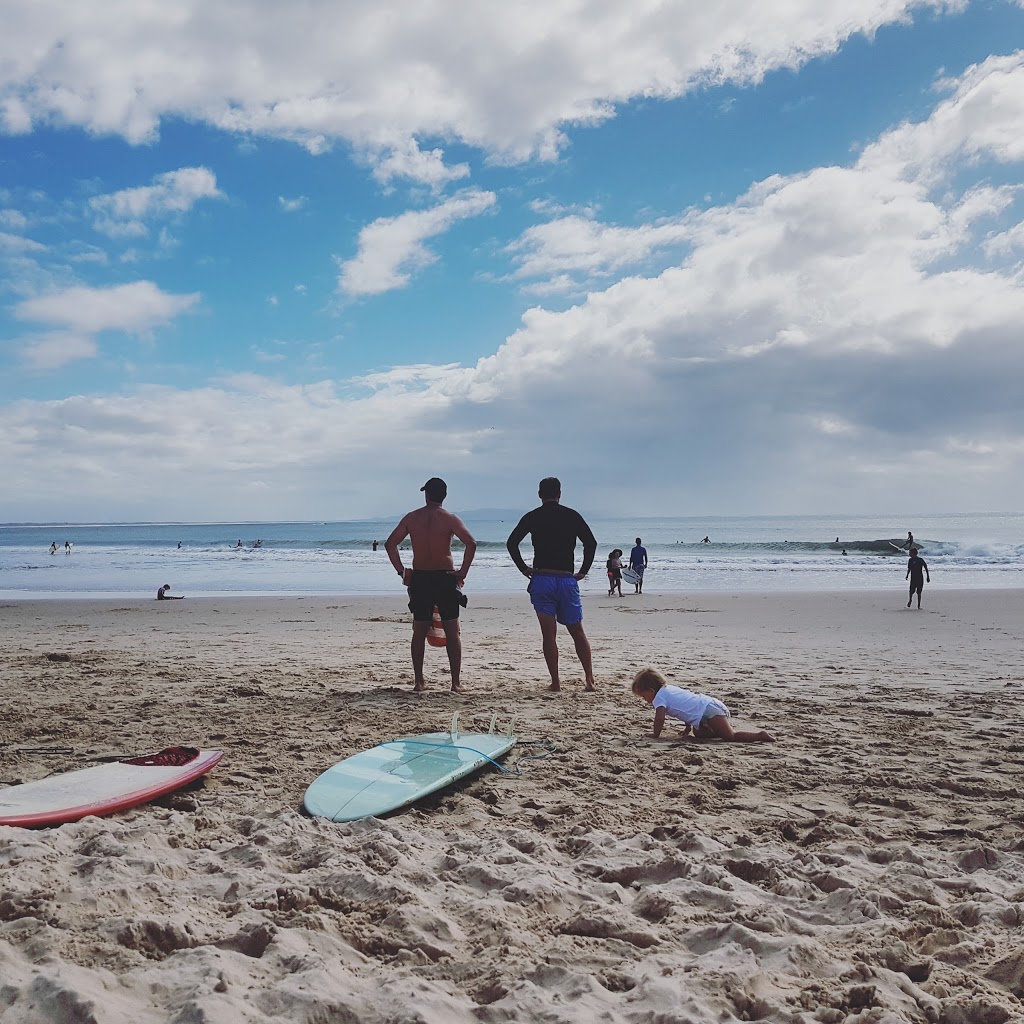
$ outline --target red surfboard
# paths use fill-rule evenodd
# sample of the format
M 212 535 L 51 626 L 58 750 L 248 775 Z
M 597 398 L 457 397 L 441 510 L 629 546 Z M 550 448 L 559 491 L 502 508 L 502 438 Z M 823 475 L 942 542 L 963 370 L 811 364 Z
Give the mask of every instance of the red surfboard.
M 52 776 L 36 781 L 0 789 L 0 825 L 31 827 L 73 822 L 90 815 L 103 816 L 147 802 L 183 786 L 210 771 L 222 758 L 222 751 L 183 747 L 170 747 L 160 752 Z

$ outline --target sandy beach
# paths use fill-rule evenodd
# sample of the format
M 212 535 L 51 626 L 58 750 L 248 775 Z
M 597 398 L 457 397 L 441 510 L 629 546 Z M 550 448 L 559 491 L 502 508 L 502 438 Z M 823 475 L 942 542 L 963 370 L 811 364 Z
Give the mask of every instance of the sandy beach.
M 675 1024 L 727 1021 L 986 1024 L 1024 1020 L 1024 663 L 1024 591 L 926 589 L 923 611 L 907 610 L 902 587 L 883 593 L 641 595 L 585 601 L 599 692 L 586 695 L 568 636 L 561 634 L 564 691 L 549 695 L 535 618 L 525 595 L 471 594 L 463 622 L 465 695 L 450 695 L 444 651 L 427 650 L 428 693 L 411 694 L 410 627 L 404 597 L 33 601 L 0 604 L 0 786 L 181 743 L 223 749 L 224 760 L 202 783 L 130 811 L 44 830 L 0 829 L 0 1021 L 118 1024 L 271 1022 L 615 1022 Z M 519 744 L 506 763 L 522 774 L 486 770 L 398 815 L 343 825 L 309 819 L 300 808 L 305 787 L 331 764 L 385 739 L 445 728 L 457 709 L 466 728 L 517 717 Z M 677 683 L 724 699 L 739 725 L 772 730 L 776 745 L 650 740 L 651 710 L 627 691 L 633 672 L 649 663 Z

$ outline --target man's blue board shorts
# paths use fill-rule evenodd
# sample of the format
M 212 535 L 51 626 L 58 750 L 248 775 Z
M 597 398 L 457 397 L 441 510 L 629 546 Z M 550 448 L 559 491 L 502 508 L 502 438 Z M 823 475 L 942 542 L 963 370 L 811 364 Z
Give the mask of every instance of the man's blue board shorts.
M 583 618 L 583 612 L 578 583 L 573 576 L 559 576 L 533 575 L 530 580 L 528 587 L 534 609 L 539 612 L 554 616 L 558 623 L 568 626 L 580 623 Z

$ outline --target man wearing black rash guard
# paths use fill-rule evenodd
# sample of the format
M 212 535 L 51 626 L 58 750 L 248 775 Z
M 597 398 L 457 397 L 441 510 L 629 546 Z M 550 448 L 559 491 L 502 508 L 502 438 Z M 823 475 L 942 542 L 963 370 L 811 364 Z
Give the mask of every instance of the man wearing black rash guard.
M 550 477 L 540 481 L 538 495 L 543 504 L 524 515 L 508 538 L 507 548 L 519 571 L 530 579 L 528 590 L 541 628 L 545 661 L 551 677 L 550 691 L 558 691 L 560 687 L 558 666 L 557 625 L 564 624 L 572 638 L 585 675 L 585 690 L 595 691 L 591 649 L 583 627 L 578 581 L 586 577 L 596 554 L 597 542 L 590 528 L 579 513 L 560 504 L 561 486 L 558 478 Z M 534 552 L 533 566 L 528 568 L 518 547 L 527 535 L 531 535 Z M 575 572 L 575 547 L 578 539 L 583 545 L 583 559 L 579 572 Z

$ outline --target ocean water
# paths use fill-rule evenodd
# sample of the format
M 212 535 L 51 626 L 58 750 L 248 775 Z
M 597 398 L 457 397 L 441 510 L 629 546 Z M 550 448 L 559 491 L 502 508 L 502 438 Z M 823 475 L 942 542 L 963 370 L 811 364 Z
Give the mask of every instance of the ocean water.
M 644 593 L 706 591 L 804 591 L 903 588 L 907 556 L 889 545 L 904 543 L 911 529 L 931 572 L 932 586 L 952 588 L 1014 588 L 1024 586 L 1024 514 L 982 513 L 933 515 L 893 514 L 870 516 L 587 518 L 600 542 L 594 568 L 582 586 L 584 593 L 606 593 L 605 560 L 614 546 L 628 552 L 636 536 L 642 537 L 650 558 Z M 387 594 L 401 587 L 382 546 L 396 519 L 363 521 L 184 524 L 0 524 L 0 598 L 154 596 L 160 585 L 169 583 L 173 593 L 194 596 L 241 595 Z M 463 515 L 480 546 L 467 583 L 467 592 L 508 592 L 524 590 L 526 582 L 511 563 L 504 542 L 519 516 L 513 512 Z M 528 542 L 522 546 L 528 563 L 531 557 Z M 372 552 L 372 540 L 380 541 L 379 551 Z

